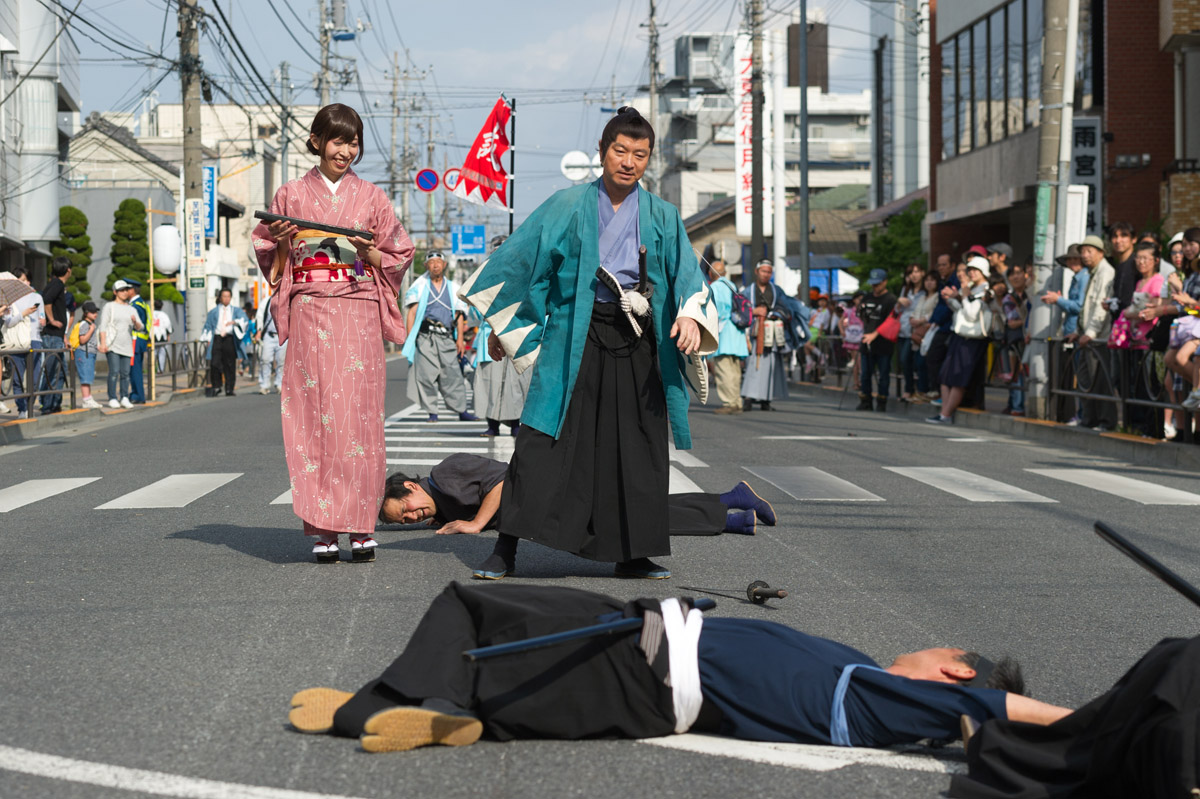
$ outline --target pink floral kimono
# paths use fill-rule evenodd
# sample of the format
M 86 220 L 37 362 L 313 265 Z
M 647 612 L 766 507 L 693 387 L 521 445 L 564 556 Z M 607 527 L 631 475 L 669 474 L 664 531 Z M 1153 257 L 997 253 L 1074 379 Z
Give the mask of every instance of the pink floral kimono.
M 273 312 L 281 343 L 288 343 L 281 396 L 282 427 L 294 512 L 304 521 L 304 533 L 373 533 L 385 482 L 384 404 L 386 381 L 383 339 L 400 344 L 406 339 L 402 316 L 396 297 L 415 250 L 384 191 L 349 170 L 338 182 L 333 194 L 317 168 L 279 188 L 270 206 L 272 213 L 364 231 L 372 229 L 383 256 L 381 267 L 355 271 L 355 248 L 343 237 L 307 229 L 294 236 L 285 261 L 264 223 L 253 229 L 254 248 L 263 274 L 275 284 Z

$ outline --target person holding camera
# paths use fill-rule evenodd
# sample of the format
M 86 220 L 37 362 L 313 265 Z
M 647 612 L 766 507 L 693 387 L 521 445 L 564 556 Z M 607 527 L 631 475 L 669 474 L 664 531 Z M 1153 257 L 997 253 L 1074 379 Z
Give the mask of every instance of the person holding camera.
M 940 375 L 942 402 L 940 413 L 929 417 L 926 421 L 933 424 L 954 424 L 953 414 L 962 402 L 965 391 L 980 360 L 985 357 L 989 341 L 992 317 L 990 305 L 992 299 L 988 290 L 986 275 L 989 262 L 977 254 L 969 259 L 966 266 L 964 286 L 961 292 L 952 286 L 943 287 L 942 296 L 954 313 L 951 336 L 945 361 Z

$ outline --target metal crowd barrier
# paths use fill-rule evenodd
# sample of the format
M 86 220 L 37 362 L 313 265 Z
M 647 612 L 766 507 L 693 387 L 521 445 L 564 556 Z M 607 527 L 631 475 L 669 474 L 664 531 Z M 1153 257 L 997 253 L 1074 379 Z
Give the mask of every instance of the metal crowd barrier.
M 1106 340 L 1092 340 L 1084 347 L 1059 339 L 1051 339 L 1050 343 L 1049 392 L 1052 397 L 1068 398 L 1115 404 L 1117 427 L 1132 431 L 1136 426 L 1156 437 L 1163 437 L 1163 417 L 1157 411 L 1174 410 L 1190 423 L 1177 425 L 1179 432 L 1177 440 L 1192 442 L 1190 419 L 1191 413 L 1180 405 L 1181 397 L 1172 400 L 1169 384 L 1174 382 L 1174 373 L 1165 367 L 1162 353 L 1149 350 L 1109 349 Z M 1053 420 L 1064 421 L 1063 402 L 1054 407 Z

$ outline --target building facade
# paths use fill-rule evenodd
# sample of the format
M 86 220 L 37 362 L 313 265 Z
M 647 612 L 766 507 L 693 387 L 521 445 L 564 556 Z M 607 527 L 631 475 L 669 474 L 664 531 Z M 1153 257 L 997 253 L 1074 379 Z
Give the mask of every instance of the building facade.
M 871 201 L 872 208 L 880 207 L 929 185 L 930 175 L 929 131 L 930 37 L 929 4 L 918 0 L 895 0 L 885 12 L 869 14 L 874 74 L 873 79 Z
M 35 284 L 43 283 L 50 256 L 50 246 L 59 236 L 58 214 L 63 203 L 61 165 L 72 130 L 73 113 L 80 110 L 79 55 L 77 45 L 51 7 L 35 0 L 13 0 L 0 4 L 0 99 L 5 100 L 0 105 L 0 269 L 21 263 L 31 268 Z

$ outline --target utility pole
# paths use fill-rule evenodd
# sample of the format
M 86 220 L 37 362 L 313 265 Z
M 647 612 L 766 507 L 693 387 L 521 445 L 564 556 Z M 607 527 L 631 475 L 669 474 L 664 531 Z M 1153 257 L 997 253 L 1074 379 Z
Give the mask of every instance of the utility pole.
M 659 101 L 658 94 L 658 32 L 656 14 L 656 0 L 649 0 L 649 22 L 648 26 L 649 38 L 649 120 L 656 133 L 656 145 L 651 156 L 651 189 L 656 193 L 661 193 L 661 160 L 660 156 L 662 143 L 664 139 L 661 132 L 657 130 Z
M 800 97 L 799 117 L 800 163 L 799 207 L 800 217 L 799 244 L 799 268 L 801 273 L 799 287 L 802 299 L 807 303 L 811 284 L 809 231 L 810 233 L 808 162 L 809 157 L 808 112 L 807 5 L 806 0 L 800 0 L 800 10 L 798 46 Z
M 324 107 L 330 103 L 330 84 L 331 80 L 329 67 L 330 55 L 330 44 L 331 40 L 330 27 L 325 0 L 318 0 L 320 59 L 321 64 L 318 79 L 318 84 L 321 106 Z
M 280 127 L 281 133 L 281 185 L 288 181 L 289 130 L 289 110 L 291 102 L 291 87 L 288 70 L 289 63 L 285 61 L 280 64 L 281 99 L 282 103 Z
M 1034 280 L 1028 291 L 1033 297 L 1044 291 L 1053 274 L 1057 225 L 1067 220 L 1058 218 L 1054 192 L 1059 182 L 1059 159 L 1064 137 L 1071 132 L 1064 128 L 1064 102 L 1070 102 L 1067 91 L 1073 92 L 1074 66 L 1074 48 L 1070 46 L 1074 40 L 1077 22 L 1071 15 L 1072 9 L 1077 14 L 1078 5 L 1070 0 L 1044 0 L 1044 62 L 1042 74 L 1034 245 Z M 1052 332 L 1050 307 L 1039 301 L 1030 316 L 1029 391 L 1034 417 L 1047 419 L 1049 407 L 1047 392 L 1048 380 L 1048 339 Z
M 389 200 L 394 204 L 399 171 L 397 159 L 397 136 L 399 92 L 399 66 L 398 53 L 394 51 L 393 55 L 391 139 L 390 143 L 389 176 Z
M 404 224 L 411 226 L 409 215 L 410 180 L 414 171 L 410 149 L 410 111 L 414 109 L 408 88 L 409 80 L 422 80 L 427 75 L 426 71 L 399 70 L 398 55 L 394 54 L 393 103 L 393 117 L 400 115 L 403 140 L 399 158 L 398 175 L 389 175 L 392 182 L 390 187 L 393 197 L 397 189 L 400 193 L 401 211 L 401 219 Z M 393 119 L 393 151 L 395 135 L 395 119 Z M 403 82 L 403 88 L 398 92 L 397 81 Z M 406 63 L 411 63 L 407 49 L 406 51 Z M 395 153 L 392 162 L 396 163 Z
M 427 249 L 434 246 L 434 191 L 428 191 L 426 199 L 426 205 L 427 226 L 426 235 Z M 434 160 L 434 142 L 433 137 L 434 115 L 430 113 L 427 117 L 427 163 L 429 168 L 433 168 Z
M 763 63 L 762 30 L 762 0 L 750 0 L 752 57 L 751 80 L 752 104 L 752 168 L 751 249 L 750 268 L 752 271 L 764 253 L 763 218 Z
M 202 73 L 199 54 L 199 11 L 196 0 L 179 0 L 178 18 L 181 61 L 180 69 L 183 110 L 183 191 L 185 212 L 191 200 L 202 200 L 201 85 Z M 186 335 L 191 338 L 199 337 L 207 312 L 206 279 L 202 257 L 197 264 L 193 253 L 189 252 L 185 323 Z M 191 214 L 184 229 L 192 230 Z

